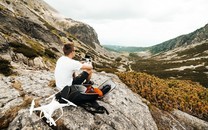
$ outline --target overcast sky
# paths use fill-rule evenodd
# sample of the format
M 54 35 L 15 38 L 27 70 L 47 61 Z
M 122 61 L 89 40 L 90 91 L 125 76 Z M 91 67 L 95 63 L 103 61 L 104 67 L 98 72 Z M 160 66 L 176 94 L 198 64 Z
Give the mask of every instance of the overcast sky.
M 155 45 L 183 34 L 186 34 L 194 31 L 204 26 L 208 23 L 208 0 L 44 0 L 62 14 L 68 18 L 72 18 L 72 19 L 86 23 L 93 27 L 97 33 L 101 45 L 108 44 L 114 45 L 135 46 L 143 47 Z

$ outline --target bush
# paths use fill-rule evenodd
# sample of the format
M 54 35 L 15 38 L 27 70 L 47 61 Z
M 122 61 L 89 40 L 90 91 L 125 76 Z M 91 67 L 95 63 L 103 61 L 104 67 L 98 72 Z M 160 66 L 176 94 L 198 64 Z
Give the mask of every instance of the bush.
M 161 109 L 169 111 L 173 109 L 173 108 L 178 109 L 204 120 L 208 120 L 208 89 L 203 87 L 197 83 L 189 80 L 166 80 L 160 79 L 154 76 L 149 75 L 144 73 L 129 72 L 125 73 L 116 73 L 119 77 L 130 89 L 136 93 L 140 94 L 143 98 L 145 98 L 151 102 L 152 104 Z

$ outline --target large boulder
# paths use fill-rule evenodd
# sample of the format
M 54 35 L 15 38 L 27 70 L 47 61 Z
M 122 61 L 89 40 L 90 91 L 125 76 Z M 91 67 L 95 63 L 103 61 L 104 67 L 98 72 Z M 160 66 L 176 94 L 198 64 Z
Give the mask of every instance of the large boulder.
M 64 115 L 57 122 L 57 128 L 72 129 L 136 129 L 148 129 L 153 130 L 157 129 L 156 123 L 154 121 L 150 113 L 149 109 L 147 105 L 143 103 L 141 97 L 128 89 L 126 85 L 121 82 L 118 77 L 112 74 L 103 73 L 99 73 L 95 72 L 92 78 L 98 86 L 106 80 L 110 78 L 115 82 L 117 86 L 114 90 L 101 100 L 98 101 L 99 104 L 107 108 L 110 114 L 99 114 L 93 115 L 85 110 L 81 107 L 64 107 Z M 10 104 L 19 108 L 15 112 L 15 116 L 7 116 L 7 118 L 1 118 L 0 120 L 7 121 L 7 124 L 0 128 L 17 129 L 34 129 L 38 128 L 42 129 L 51 128 L 41 121 L 35 112 L 30 118 L 29 113 L 30 103 L 32 99 L 36 99 L 38 103 L 36 104 L 46 104 L 45 99 L 49 96 L 58 92 L 56 89 L 49 86 L 49 83 L 54 80 L 53 73 L 48 71 L 39 71 L 25 70 L 21 70 L 19 76 L 8 77 L 4 77 L 1 82 L 8 90 L 6 91 L 14 91 L 12 96 L 8 95 L 4 97 L 9 101 L 9 97 L 14 101 L 18 99 L 18 103 L 16 102 L 7 104 L 6 101 L 4 106 L 0 109 L 6 111 L 10 111 L 11 107 L 4 107 Z

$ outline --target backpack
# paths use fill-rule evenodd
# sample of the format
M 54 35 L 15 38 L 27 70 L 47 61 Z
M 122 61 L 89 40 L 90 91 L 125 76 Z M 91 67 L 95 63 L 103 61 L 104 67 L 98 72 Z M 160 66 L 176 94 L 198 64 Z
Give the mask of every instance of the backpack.
M 60 92 L 55 95 L 56 99 L 59 103 L 66 103 L 66 101 L 61 98 L 63 98 L 68 100 L 79 106 L 83 107 L 84 109 L 94 115 L 94 114 L 99 113 L 97 114 L 102 114 L 106 113 L 109 114 L 109 113 L 105 107 L 99 105 L 97 101 L 99 95 L 96 93 L 85 93 L 83 90 L 84 85 L 73 85 L 69 86 L 65 86 Z

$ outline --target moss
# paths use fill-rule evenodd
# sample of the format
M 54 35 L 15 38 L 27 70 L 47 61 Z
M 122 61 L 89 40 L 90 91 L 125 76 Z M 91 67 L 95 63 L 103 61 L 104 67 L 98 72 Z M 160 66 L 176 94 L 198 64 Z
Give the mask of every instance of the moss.
M 0 3 L 0 11 L 7 9 L 2 5 Z
M 123 59 L 121 57 L 117 57 L 115 60 L 117 62 L 119 62 Z
M 24 4 L 28 5 L 28 4 L 25 0 L 24 2 L 23 0 Z
M 8 44 L 12 47 L 13 47 L 14 52 L 19 53 L 21 53 L 25 56 L 32 59 L 42 54 L 39 53 L 39 52 L 34 49 L 27 46 L 21 43 L 15 42 L 11 42 Z
M 56 58 L 56 54 L 50 50 L 49 49 L 45 49 L 45 55 L 48 56 L 48 57 L 53 59 Z
M 6 3 L 8 4 L 12 3 L 10 1 L 6 0 Z
M 0 64 L 1 62 L 0 67 L 0 73 L 6 76 L 8 76 L 12 74 L 13 74 L 12 67 L 9 61 L 6 60 L 0 57 Z
M 40 12 L 39 9 L 35 8 L 34 10 L 37 12 Z
M 31 45 L 31 49 L 32 48 L 37 51 L 39 51 L 37 52 L 41 55 L 43 55 L 44 51 L 44 47 L 38 42 L 31 39 L 24 37 L 26 38 L 24 38 L 26 42 L 30 47 Z
M 104 71 L 108 73 L 114 73 L 118 72 L 117 67 L 113 66 L 110 66 L 110 64 L 102 62 L 102 64 L 93 64 L 95 70 L 99 72 Z
M 100 72 L 105 71 L 107 73 L 114 73 L 119 72 L 114 68 L 95 68 L 96 71 Z
M 60 52 L 59 51 L 57 48 L 53 47 L 51 49 L 56 52 Z

